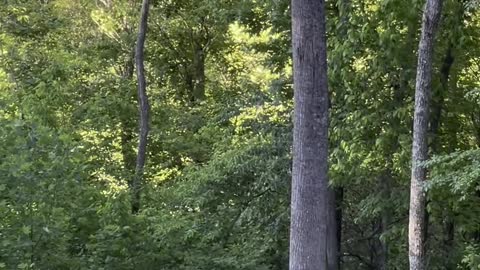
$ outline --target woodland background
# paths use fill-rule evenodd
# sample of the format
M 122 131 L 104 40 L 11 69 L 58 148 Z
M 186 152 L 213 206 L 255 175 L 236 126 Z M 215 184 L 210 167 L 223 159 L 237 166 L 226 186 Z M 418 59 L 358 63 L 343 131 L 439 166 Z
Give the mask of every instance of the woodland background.
M 175 270 L 288 269 L 288 241 L 293 99 L 289 0 L 156 0 L 151 3 L 145 54 L 146 81 L 151 108 L 149 141 L 139 211 L 132 214 L 129 182 L 134 173 L 138 132 L 138 116 L 134 54 L 141 3 L 131 0 L 2 0 L 0 6 L 0 225 L 0 269 L 170 269 Z M 407 235 L 413 106 L 418 41 L 424 1 L 414 0 L 326 0 L 330 99 L 330 182 L 337 192 L 341 246 L 341 269 L 408 269 Z M 425 164 L 429 169 L 428 194 L 428 269 L 480 269 L 480 29 L 479 2 L 466 0 L 446 0 L 435 46 L 429 142 L 432 159 Z

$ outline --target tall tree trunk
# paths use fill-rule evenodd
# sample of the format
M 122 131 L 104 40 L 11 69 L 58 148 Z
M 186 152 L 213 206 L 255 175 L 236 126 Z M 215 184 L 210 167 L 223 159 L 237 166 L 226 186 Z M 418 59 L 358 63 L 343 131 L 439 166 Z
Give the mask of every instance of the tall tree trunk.
M 435 35 L 441 16 L 442 0 L 427 0 L 423 15 L 421 36 L 419 44 L 415 98 L 415 108 L 413 132 L 412 159 L 412 173 L 411 178 L 410 201 L 409 228 L 409 261 L 411 270 L 422 270 L 426 267 L 425 244 L 425 209 L 426 195 L 423 188 L 427 173 L 426 169 L 420 164 L 428 159 L 428 129 L 429 107 L 431 92 L 431 86 L 434 39 Z
M 135 55 L 135 59 L 137 70 L 138 87 L 139 119 L 139 140 L 135 171 L 135 175 L 132 184 L 132 213 L 138 213 L 140 206 L 140 194 L 143 176 L 144 167 L 146 159 L 146 152 L 149 128 L 149 106 L 148 97 L 146 91 L 146 82 L 144 64 L 144 51 L 147 27 L 148 14 L 149 10 L 149 0 L 143 0 L 141 12 L 141 17 L 139 27 L 139 31 L 136 46 Z
M 337 269 L 337 258 L 336 226 L 330 226 L 335 220 L 334 194 L 328 183 L 328 101 L 326 35 L 325 30 L 325 5 L 324 0 L 292 0 L 292 21 L 295 101 L 292 185 L 291 213 L 290 248 L 290 270 L 296 270 Z

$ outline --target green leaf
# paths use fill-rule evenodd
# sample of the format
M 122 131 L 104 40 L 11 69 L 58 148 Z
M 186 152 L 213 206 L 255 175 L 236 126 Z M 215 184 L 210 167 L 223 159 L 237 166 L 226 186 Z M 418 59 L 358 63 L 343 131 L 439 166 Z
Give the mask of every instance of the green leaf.
M 24 225 L 22 228 L 22 233 L 28 235 L 29 235 L 31 231 L 31 227 L 27 226 Z

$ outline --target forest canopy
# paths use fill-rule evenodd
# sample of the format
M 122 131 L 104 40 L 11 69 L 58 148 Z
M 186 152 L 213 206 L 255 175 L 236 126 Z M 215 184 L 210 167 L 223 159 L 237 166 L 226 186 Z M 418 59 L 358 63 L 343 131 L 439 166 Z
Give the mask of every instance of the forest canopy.
M 0 0 L 0 269 L 79 269 L 250 270 L 289 270 L 289 248 L 293 134 L 298 80 L 294 84 L 291 1 L 287 0 Z M 328 116 L 328 184 L 337 197 L 334 202 L 339 269 L 409 269 L 409 217 L 416 82 L 425 0 L 328 0 L 324 2 L 327 66 L 324 111 Z M 479 0 L 444 0 L 431 52 L 431 81 L 426 140 L 428 159 L 417 165 L 427 172 L 419 193 L 425 194 L 425 269 L 480 269 L 480 27 Z

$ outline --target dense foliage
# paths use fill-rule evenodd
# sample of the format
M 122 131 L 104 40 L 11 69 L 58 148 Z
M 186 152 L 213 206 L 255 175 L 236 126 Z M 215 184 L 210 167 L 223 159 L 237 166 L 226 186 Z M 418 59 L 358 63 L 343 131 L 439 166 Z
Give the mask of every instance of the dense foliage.
M 289 2 L 285 0 L 204 0 L 152 1 L 146 48 L 146 65 L 148 92 L 151 104 L 151 126 L 140 213 L 131 214 L 128 181 L 134 172 L 138 127 L 138 120 L 133 55 L 141 3 L 130 0 L 49 0 L 5 0 L 0 3 L 0 216 L 0 269 L 256 269 L 288 269 L 289 192 L 291 175 L 292 85 Z M 327 15 L 331 104 L 330 145 L 330 179 L 340 195 L 338 205 L 342 212 L 341 269 L 407 269 L 407 236 L 411 135 L 417 47 L 423 0 L 327 0 Z M 436 45 L 429 140 L 432 159 L 424 165 L 429 169 L 428 194 L 428 247 L 429 269 L 480 269 L 480 47 L 480 18 L 477 1 L 446 0 Z

